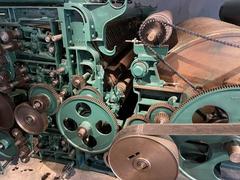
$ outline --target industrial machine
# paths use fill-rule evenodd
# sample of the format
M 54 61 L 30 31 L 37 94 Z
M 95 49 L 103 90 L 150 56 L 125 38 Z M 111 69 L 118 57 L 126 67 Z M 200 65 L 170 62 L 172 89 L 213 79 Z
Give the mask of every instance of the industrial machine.
M 26 164 L 32 157 L 66 164 L 68 168 L 74 167 L 114 175 L 123 180 L 147 179 L 151 180 L 164 179 L 176 179 L 180 173 L 191 179 L 237 179 L 240 175 L 240 110 L 240 76 L 239 72 L 240 62 L 240 27 L 210 18 L 197 18 L 188 20 L 178 25 L 174 25 L 174 19 L 169 11 L 157 12 L 156 5 L 152 1 L 110 0 L 35 0 L 1 0 L 0 5 L 0 170 L 2 174 L 6 166 L 17 159 Z

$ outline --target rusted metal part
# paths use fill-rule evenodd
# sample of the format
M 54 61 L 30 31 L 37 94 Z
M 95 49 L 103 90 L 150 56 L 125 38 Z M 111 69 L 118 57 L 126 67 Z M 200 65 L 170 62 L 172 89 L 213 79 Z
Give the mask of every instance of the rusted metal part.
M 167 10 L 160 12 L 150 15 L 142 24 L 139 30 L 139 36 L 141 41 L 146 44 L 151 45 L 157 45 L 165 43 L 167 41 L 168 41 L 172 34 L 173 28 L 168 26 L 164 26 L 164 25 L 158 22 L 162 21 L 171 24 L 173 23 L 173 18 L 171 12 Z
M 8 96 L 1 94 L 0 95 L 0 130 L 6 130 L 11 128 L 14 124 L 13 108 L 13 104 Z
M 226 124 L 223 123 L 219 124 L 209 124 L 205 123 L 195 124 L 175 124 L 168 123 L 164 124 L 152 124 L 136 125 L 130 126 L 124 129 L 119 132 L 119 136 L 123 135 L 126 133 L 146 135 L 152 136 L 171 135 L 186 135 L 197 136 L 201 135 L 208 136 L 222 136 L 235 135 L 239 135 L 240 129 L 240 124 L 233 123 L 231 124 Z
M 240 76 L 239 72 L 240 68 L 240 61 L 238 60 L 240 55 L 240 51 L 235 48 L 212 42 L 205 40 L 201 38 L 192 36 L 183 32 L 177 32 L 178 42 L 175 47 L 171 50 L 169 54 L 166 58 L 166 61 L 183 76 L 187 78 L 191 82 L 196 85 L 205 88 L 210 88 L 224 84 L 237 84 L 240 80 Z M 230 42 L 237 44 L 240 42 L 240 27 L 226 23 L 216 20 L 208 18 L 196 18 L 180 24 L 180 27 L 199 33 L 203 35 L 225 41 Z M 169 69 L 160 63 L 159 66 L 159 71 L 160 77 L 168 82 L 172 82 L 180 84 L 183 89 L 186 89 L 190 86 L 180 78 Z
M 239 145 L 235 144 L 228 144 L 226 148 L 229 154 L 229 158 L 231 162 L 236 163 L 240 163 L 240 145 L 238 144 Z
M 122 74 L 124 74 L 129 68 L 131 64 L 134 59 L 134 53 L 132 50 L 128 52 L 120 57 L 119 58 L 119 62 L 117 64 L 109 65 L 107 68 L 107 75 L 106 80 L 107 84 L 111 86 L 111 87 L 115 86 L 118 82 L 118 80 Z
M 22 103 L 15 108 L 14 114 L 16 121 L 21 128 L 27 133 L 36 135 L 41 133 L 41 132 L 45 131 L 48 126 L 48 119 L 46 114 L 44 113 L 40 113 L 36 110 L 32 108 L 29 104 L 25 103 Z
M 178 175 L 178 150 L 175 144 L 171 140 L 160 137 L 156 137 L 137 135 L 133 136 L 126 134 L 125 137 L 116 140 L 109 152 L 108 157 L 108 161 L 110 166 L 116 175 L 121 179 L 127 180 L 138 179 L 142 179 L 155 180 L 160 178 L 163 179 L 175 180 Z

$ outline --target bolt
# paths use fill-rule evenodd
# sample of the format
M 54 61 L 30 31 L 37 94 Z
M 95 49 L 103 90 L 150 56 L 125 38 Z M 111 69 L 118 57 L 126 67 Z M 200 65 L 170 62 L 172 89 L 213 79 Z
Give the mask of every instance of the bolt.
M 62 39 L 62 34 L 60 34 L 58 35 L 52 36 L 51 38 L 53 42 L 56 42 Z
M 49 53 L 53 54 L 55 51 L 55 47 L 53 46 L 49 46 L 48 49 Z
M 34 102 L 33 107 L 35 109 L 39 109 L 43 106 L 42 105 L 41 103 L 37 101 L 38 102 Z
M 31 116 L 27 116 L 25 120 L 27 124 L 32 124 L 34 120 L 35 119 Z
M 1 142 L 0 144 L 0 149 L 3 150 L 4 150 L 4 146 Z
M 16 128 L 12 130 L 12 136 L 16 138 L 19 137 L 19 138 L 23 136 L 22 132 L 18 129 Z
M 55 71 L 51 71 L 49 74 L 49 76 L 53 78 L 54 76 L 55 78 L 55 73 L 56 75 Z
M 236 163 L 240 163 L 240 145 L 233 142 L 231 143 L 229 143 L 226 148 L 227 148 L 227 149 L 229 156 L 231 162 Z
M 79 137 L 82 139 L 83 139 L 87 138 L 88 134 L 88 132 L 86 128 L 80 127 L 78 133 Z
M 151 42 L 155 40 L 159 32 L 155 31 L 157 30 L 153 30 L 148 34 L 147 39 Z
M 47 35 L 45 38 L 45 40 L 48 44 L 51 40 L 51 35 Z
M 142 169 L 146 169 L 148 167 L 147 163 L 143 162 L 139 162 L 138 161 L 137 166 Z
M 138 159 L 134 159 L 133 163 L 133 167 L 137 170 L 142 171 L 140 170 L 144 170 L 151 167 L 150 163 L 147 159 L 141 158 L 136 158 Z
M 54 86 L 54 87 L 58 85 L 59 81 L 56 79 L 52 81 L 52 86 Z

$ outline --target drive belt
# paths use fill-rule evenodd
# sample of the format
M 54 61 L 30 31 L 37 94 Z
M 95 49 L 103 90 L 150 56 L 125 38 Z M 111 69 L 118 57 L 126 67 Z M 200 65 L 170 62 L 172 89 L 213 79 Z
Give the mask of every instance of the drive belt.
M 183 136 L 187 135 L 196 136 L 224 136 L 239 135 L 240 133 L 240 123 L 229 123 L 211 124 L 207 123 L 195 124 L 175 124 L 170 123 L 168 124 L 151 124 L 135 125 L 129 126 L 119 132 L 119 136 L 123 135 L 124 134 L 139 135 L 160 136 L 170 135 Z

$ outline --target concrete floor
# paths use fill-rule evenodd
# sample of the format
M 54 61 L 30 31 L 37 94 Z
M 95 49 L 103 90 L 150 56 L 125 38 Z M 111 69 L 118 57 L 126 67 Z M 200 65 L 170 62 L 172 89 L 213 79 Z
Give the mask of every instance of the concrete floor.
M 6 170 L 4 174 L 5 175 L 0 175 L 0 180 L 61 180 L 65 179 L 76 180 L 117 180 L 117 178 L 102 174 L 94 172 L 88 171 L 84 171 L 76 169 L 74 175 L 69 178 L 64 178 L 60 179 L 61 173 L 64 166 L 64 165 L 56 163 L 50 162 L 46 162 L 35 159 L 32 158 L 27 164 L 20 163 L 17 165 L 9 165 Z M 181 175 L 179 175 L 178 180 L 187 180 L 187 178 L 186 178 Z
M 64 166 L 64 165 L 56 163 L 48 162 L 41 162 L 40 160 L 32 158 L 27 164 L 24 164 L 20 163 L 17 165 L 9 165 L 6 170 L 4 174 L 5 175 L 0 175 L 0 180 L 57 180 L 61 176 L 61 172 Z M 116 178 L 106 175 L 89 171 L 75 170 L 75 175 L 70 178 L 72 180 L 116 180 Z

